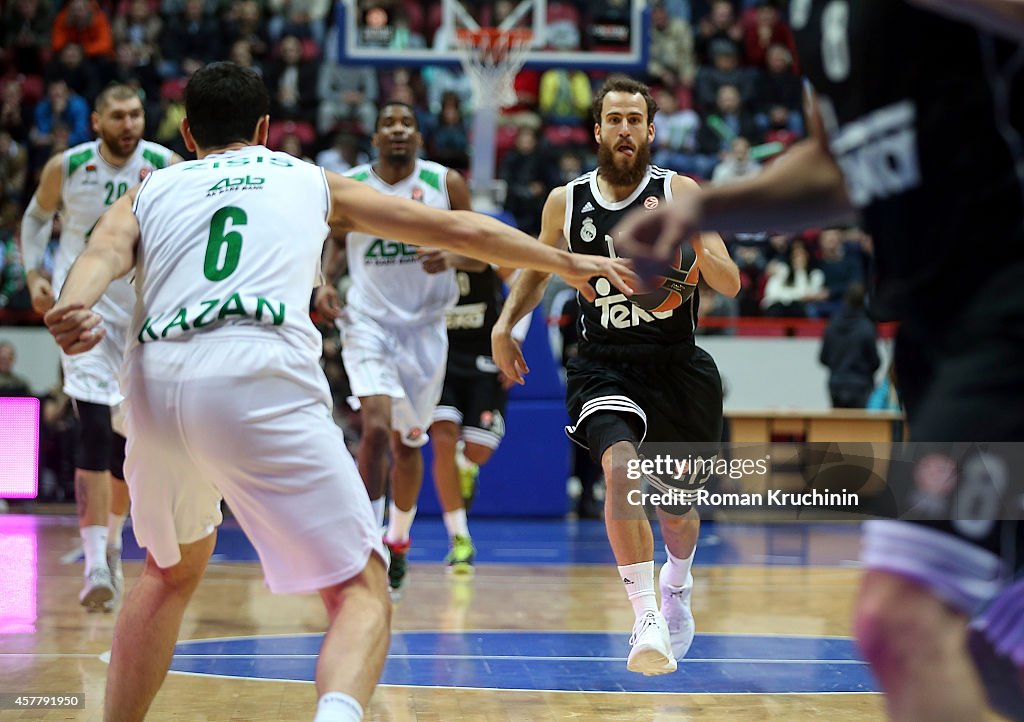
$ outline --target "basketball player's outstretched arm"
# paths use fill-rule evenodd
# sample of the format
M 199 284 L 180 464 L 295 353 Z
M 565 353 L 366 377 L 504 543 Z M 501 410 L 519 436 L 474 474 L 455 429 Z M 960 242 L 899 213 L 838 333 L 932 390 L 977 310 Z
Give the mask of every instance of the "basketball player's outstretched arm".
M 807 115 L 812 136 L 795 145 L 782 157 L 757 176 L 680 197 L 653 212 L 634 211 L 615 230 L 617 242 L 623 249 L 623 255 L 632 258 L 641 275 L 654 276 L 674 254 L 679 245 L 699 230 L 728 234 L 769 230 L 797 232 L 804 229 L 848 222 L 853 217 L 853 208 L 846 194 L 842 173 L 828 148 L 821 119 L 813 100 L 809 97 Z
M 418 253 L 422 266 L 427 273 L 439 273 L 451 268 L 469 272 L 479 272 L 485 270 L 489 264 L 473 257 L 432 249 L 426 249 L 421 248 Z M 466 181 L 457 171 L 449 169 L 446 175 L 446 187 L 448 194 L 450 209 L 457 210 L 472 211 L 471 197 Z
M 529 372 L 519 342 L 513 336 L 513 329 L 520 320 L 530 314 L 539 303 L 550 280 L 550 274 L 533 270 L 523 270 L 513 283 L 500 315 L 492 330 L 492 356 L 496 364 L 505 376 L 521 385 L 525 383 L 524 375 Z M 566 192 L 564 187 L 558 187 L 551 192 L 543 208 L 541 231 L 538 240 L 547 247 L 560 249 L 566 245 L 562 229 L 565 214 Z
M 125 275 L 134 267 L 136 249 L 141 229 L 131 208 L 138 189 L 137 185 L 115 202 L 98 221 L 85 248 L 73 264 L 56 303 L 44 316 L 44 321 L 60 347 L 68 354 L 82 353 L 91 349 L 104 337 L 105 330 L 96 328 L 102 318 L 90 309 L 99 299 L 112 281 Z
M 467 211 L 449 211 L 433 208 L 411 200 L 382 194 L 355 180 L 328 172 L 327 177 L 331 189 L 332 203 L 330 223 L 334 228 L 375 234 L 381 237 L 401 239 L 407 243 L 440 248 L 476 258 L 496 265 L 531 268 L 548 273 L 557 273 L 590 300 L 597 296 L 587 280 L 595 276 L 603 276 L 627 296 L 632 295 L 635 276 L 626 262 L 604 258 L 576 256 L 541 243 L 529 236 L 491 217 Z
M 693 238 L 692 245 L 696 254 L 700 274 L 712 289 L 728 297 L 734 297 L 739 293 L 741 286 L 739 270 L 733 261 L 724 242 L 718 233 L 701 233 Z M 688 177 L 676 174 L 672 179 L 672 190 L 674 198 L 701 192 L 697 183 Z

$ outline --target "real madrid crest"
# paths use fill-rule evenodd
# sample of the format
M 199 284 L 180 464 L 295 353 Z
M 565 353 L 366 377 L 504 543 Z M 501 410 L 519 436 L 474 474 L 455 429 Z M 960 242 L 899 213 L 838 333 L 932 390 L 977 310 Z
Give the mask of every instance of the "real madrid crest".
M 597 237 L 597 230 L 594 221 L 590 218 L 583 219 L 580 235 L 583 242 L 591 242 Z

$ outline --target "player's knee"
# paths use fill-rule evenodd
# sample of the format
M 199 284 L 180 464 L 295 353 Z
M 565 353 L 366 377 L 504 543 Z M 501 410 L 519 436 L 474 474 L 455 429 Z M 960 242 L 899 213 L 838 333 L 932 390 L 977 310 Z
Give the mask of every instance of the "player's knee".
M 911 658 L 918 654 L 935 658 L 954 636 L 963 632 L 963 625 L 954 619 L 955 615 L 944 603 L 920 585 L 896 574 L 869 570 L 865 575 L 855 609 L 854 630 L 860 651 L 880 676 L 892 675 L 897 676 Z
M 482 465 L 486 464 L 493 454 L 494 450 L 481 444 L 467 443 L 464 450 L 464 455 L 469 461 L 478 465 Z
M 390 441 L 391 431 L 389 423 L 380 417 L 364 417 L 360 445 L 366 445 L 368 450 L 379 453 L 383 453 L 386 449 Z
M 453 452 L 459 438 L 460 430 L 458 425 L 450 421 L 437 421 L 431 425 L 429 433 L 430 437 L 435 448 L 444 449 L 451 449 Z
M 114 436 L 111 424 L 111 414 L 110 407 L 89 402 L 76 401 L 75 406 L 79 421 L 78 428 L 79 432 L 75 453 L 75 464 L 77 468 L 89 471 L 98 471 L 105 472 L 110 470 Z
M 619 441 L 606 448 L 601 458 L 601 464 L 607 487 L 613 487 L 636 486 L 636 481 L 629 478 L 632 474 L 630 462 L 637 459 L 636 449 L 633 443 L 626 441 Z

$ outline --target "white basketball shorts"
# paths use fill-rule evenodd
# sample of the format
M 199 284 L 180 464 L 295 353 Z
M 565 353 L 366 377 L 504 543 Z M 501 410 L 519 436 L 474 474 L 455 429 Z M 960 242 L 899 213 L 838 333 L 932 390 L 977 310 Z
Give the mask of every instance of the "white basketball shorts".
M 369 317 L 347 308 L 338 322 L 342 344 L 342 358 L 354 397 L 353 408 L 358 408 L 358 397 L 384 395 L 392 397 L 392 429 L 400 433 L 404 444 L 415 449 L 428 443 L 427 430 L 432 422 L 434 410 L 441 396 L 447 361 L 448 339 L 444 319 L 417 327 L 386 327 Z
M 119 384 L 119 377 L 126 345 L 127 327 L 104 320 L 102 325 L 106 330 L 106 335 L 97 346 L 85 353 L 72 356 L 61 353 L 61 360 L 64 376 L 64 392 L 73 399 L 114 407 L 123 400 Z
M 365 488 L 332 416 L 328 385 L 316 359 L 260 329 L 223 336 L 157 342 L 133 348 L 125 366 L 127 445 L 126 476 L 131 495 L 133 528 L 138 542 L 163 569 L 180 562 L 179 544 L 193 543 L 209 535 L 221 523 L 220 499 L 224 497 L 259 555 L 270 591 L 277 593 L 311 592 L 348 580 L 363 570 L 372 551 L 383 557 L 381 538 Z

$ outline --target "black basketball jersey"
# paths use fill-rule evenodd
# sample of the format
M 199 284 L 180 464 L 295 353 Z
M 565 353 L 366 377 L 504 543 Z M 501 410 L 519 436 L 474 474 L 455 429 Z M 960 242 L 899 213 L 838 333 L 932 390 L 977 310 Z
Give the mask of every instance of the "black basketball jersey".
M 916 9 L 903 0 L 791 0 L 789 17 L 798 42 L 800 63 L 817 93 L 831 151 L 842 168 L 849 197 L 862 212 L 865 229 L 873 236 L 876 261 L 874 309 L 881 318 L 946 314 L 979 289 L 990 275 L 1024 259 L 1024 158 L 1021 141 L 1024 130 L 1024 49 L 928 11 Z
M 446 315 L 450 352 L 459 353 L 477 356 L 491 356 L 491 344 L 490 333 L 501 311 L 503 300 L 501 280 L 492 267 L 479 272 L 456 271 L 456 279 L 460 294 L 457 305 L 447 310 Z
M 591 280 L 599 296 L 593 304 L 578 296 L 580 311 L 578 326 L 581 341 L 609 345 L 644 344 L 670 345 L 693 340 L 697 309 L 697 293 L 673 311 L 649 312 L 633 304 L 604 278 Z M 676 173 L 651 165 L 631 196 L 615 203 L 605 199 L 598 190 L 596 169 L 581 176 L 566 186 L 566 212 L 563 230 L 571 252 L 615 258 L 611 231 L 629 212 L 639 208 L 651 210 L 672 199 L 671 178 Z

